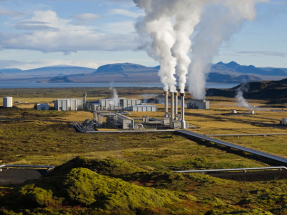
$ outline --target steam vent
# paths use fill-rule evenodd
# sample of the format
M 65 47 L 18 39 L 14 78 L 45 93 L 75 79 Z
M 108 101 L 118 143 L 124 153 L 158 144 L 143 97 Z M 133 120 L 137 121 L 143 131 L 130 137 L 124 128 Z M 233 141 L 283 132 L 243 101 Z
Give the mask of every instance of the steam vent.
M 178 111 L 178 106 L 179 108 L 178 101 L 178 97 L 179 93 L 177 92 L 170 92 L 170 103 L 171 105 L 170 112 L 168 107 L 169 101 L 169 95 L 168 97 L 169 92 L 167 91 L 165 91 L 165 114 L 164 118 L 162 118 L 161 122 L 163 126 L 169 126 L 170 128 L 177 129 L 184 129 L 188 127 L 187 121 L 186 123 L 185 120 L 184 115 L 185 101 L 185 94 L 183 93 L 180 94 L 181 100 L 181 109 L 181 113 L 179 116 Z

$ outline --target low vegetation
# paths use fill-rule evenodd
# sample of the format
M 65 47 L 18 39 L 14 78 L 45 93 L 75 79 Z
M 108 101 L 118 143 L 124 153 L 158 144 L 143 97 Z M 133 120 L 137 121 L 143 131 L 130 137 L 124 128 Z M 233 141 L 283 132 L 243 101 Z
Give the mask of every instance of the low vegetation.
M 130 162 L 114 159 L 89 159 L 82 157 L 77 157 L 58 167 L 44 177 L 34 180 L 29 180 L 20 185 L 4 187 L 0 187 L 1 214 L 124 214 L 204 214 L 208 215 L 227 214 L 255 214 L 266 215 L 275 214 L 282 215 L 286 213 L 286 180 L 281 180 L 265 182 L 254 182 L 250 183 L 230 181 L 216 178 L 202 174 L 184 174 L 168 171 L 162 172 L 145 170 Z
M 70 122 L 91 118 L 92 114 L 84 111 L 76 112 L 38 111 L 31 109 L 32 103 L 36 103 L 44 98 L 81 97 L 84 91 L 94 98 L 102 98 L 111 96 L 111 91 L 107 89 L 74 89 L 41 89 L 37 92 L 28 89 L 22 90 L 1 90 L 2 94 L 14 96 L 25 99 L 29 98 L 27 106 L 22 104 L 10 109 L 0 109 L 0 163 L 53 165 L 57 168 L 45 176 L 35 180 L 29 180 L 22 184 L 0 187 L 0 214 L 16 214 L 20 215 L 39 214 L 196 214 L 217 215 L 221 214 L 264 215 L 282 215 L 287 214 L 287 179 L 277 180 L 246 182 L 219 179 L 205 174 L 189 174 L 175 173 L 176 170 L 254 167 L 261 167 L 270 165 L 250 155 L 202 141 L 187 139 L 172 132 L 164 133 L 102 134 L 87 134 L 77 133 Z M 273 125 L 278 125 L 280 119 L 284 117 L 284 112 L 257 111 L 255 116 L 246 115 L 230 116 L 226 115 L 233 109 L 248 113 L 247 109 L 236 107 L 233 99 L 219 98 L 211 98 L 211 110 L 187 110 L 186 120 L 195 127 L 192 131 L 208 134 L 281 133 L 286 132 L 284 127 L 268 127 L 250 123 L 247 121 L 255 120 Z M 286 150 L 287 136 L 249 137 L 239 137 L 217 137 L 220 139 L 282 156 L 287 156 Z M 132 91 L 128 89 L 119 90 L 120 97 L 126 97 L 150 93 L 162 93 L 161 89 L 145 89 L 137 88 Z M 163 116 L 163 105 L 158 105 L 159 112 L 153 113 L 131 113 L 131 117 L 139 118 L 143 115 L 158 118 Z M 250 101 L 257 106 L 264 105 L 264 101 Z M 218 119 L 209 117 L 224 117 L 224 119 Z M 235 121 L 231 119 L 238 119 L 242 121 Z

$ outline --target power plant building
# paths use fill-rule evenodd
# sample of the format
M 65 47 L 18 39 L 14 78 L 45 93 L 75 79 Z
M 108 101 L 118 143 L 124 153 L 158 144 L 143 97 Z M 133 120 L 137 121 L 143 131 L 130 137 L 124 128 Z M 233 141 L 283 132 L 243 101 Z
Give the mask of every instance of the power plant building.
M 141 104 L 141 100 L 135 99 L 123 98 L 119 98 L 118 104 L 115 104 L 114 99 L 100 99 L 99 101 L 101 108 L 101 110 L 112 110 L 119 109 L 123 110 L 132 111 L 132 107 Z
M 66 99 L 60 99 L 54 100 L 54 109 L 60 111 L 72 111 L 83 110 L 83 99 L 78 99 L 68 98 Z
M 210 101 L 204 100 L 190 100 L 188 104 L 187 103 L 187 108 L 190 109 L 204 109 L 209 110 L 210 108 Z
M 157 106 L 155 105 L 134 105 L 136 106 L 132 106 L 132 111 L 135 112 L 156 112 L 157 110 Z
M 37 104 L 37 110 L 49 110 L 49 104 Z
M 4 97 L 3 100 L 3 107 L 8 108 L 13 106 L 13 98 L 11 97 Z

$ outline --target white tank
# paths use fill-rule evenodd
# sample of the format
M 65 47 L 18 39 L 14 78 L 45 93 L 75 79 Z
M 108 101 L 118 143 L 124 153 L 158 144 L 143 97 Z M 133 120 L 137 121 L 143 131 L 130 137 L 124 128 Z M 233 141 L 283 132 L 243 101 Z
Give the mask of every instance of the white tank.
M 11 97 L 4 97 L 3 100 L 3 107 L 8 107 L 6 108 L 11 107 L 13 106 L 13 98 Z
M 238 112 L 236 110 L 232 110 L 232 113 L 235 114 Z
M 255 114 L 255 111 L 251 111 L 250 114 L 253 115 Z

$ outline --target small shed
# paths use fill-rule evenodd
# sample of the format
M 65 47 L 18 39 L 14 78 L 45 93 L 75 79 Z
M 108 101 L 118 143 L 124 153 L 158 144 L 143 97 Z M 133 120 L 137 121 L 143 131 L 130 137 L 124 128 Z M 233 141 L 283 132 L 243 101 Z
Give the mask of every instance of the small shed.
M 41 104 L 37 104 L 37 110 L 49 110 L 49 104 L 45 103 Z
M 8 108 L 13 106 L 13 98 L 11 97 L 4 97 L 3 100 L 3 107 L 4 107 Z

